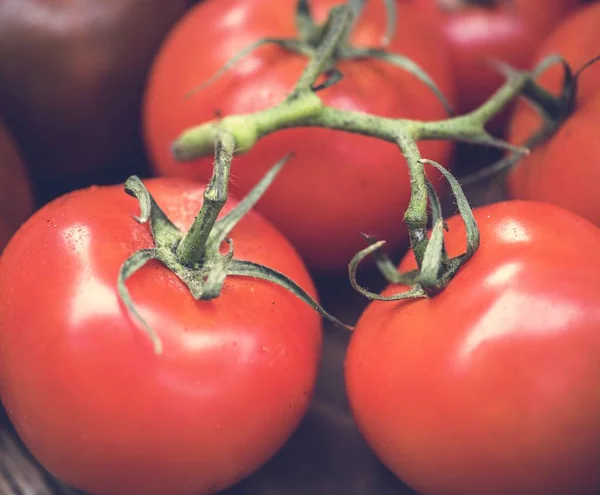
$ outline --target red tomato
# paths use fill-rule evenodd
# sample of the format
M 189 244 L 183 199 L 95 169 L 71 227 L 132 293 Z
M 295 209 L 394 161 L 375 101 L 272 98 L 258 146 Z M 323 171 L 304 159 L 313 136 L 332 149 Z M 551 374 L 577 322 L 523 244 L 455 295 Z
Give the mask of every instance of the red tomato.
M 444 35 L 451 51 L 458 84 L 460 112 L 468 112 L 483 103 L 503 82 L 502 76 L 487 65 L 487 60 L 495 59 L 504 61 L 517 68 L 530 69 L 534 53 L 548 33 L 571 11 L 578 5 L 579 0 L 497 0 L 493 2 L 471 2 L 456 0 L 400 0 L 398 1 L 412 3 L 431 13 L 435 9 L 441 17 Z
M 12 235 L 32 212 L 34 207 L 32 193 L 26 172 L 14 142 L 4 124 L 0 121 L 0 253 Z
M 310 266 L 322 269 L 344 268 L 354 253 L 364 247 L 359 232 L 365 231 L 386 239 L 394 246 L 407 238 L 401 225 L 410 190 L 406 166 L 397 146 L 373 138 L 329 130 L 304 128 L 277 132 L 260 141 L 252 151 L 234 159 L 231 190 L 238 195 L 244 195 L 274 163 L 291 151 L 296 154 L 257 206 L 293 243 Z M 211 156 L 189 163 L 176 163 L 170 153 L 170 144 L 185 129 L 223 115 L 256 111 L 279 103 L 291 91 L 307 62 L 305 58 L 272 46 L 261 48 L 241 61 L 223 77 L 190 98 L 184 97 L 190 90 L 210 77 L 241 49 L 266 36 L 293 38 L 297 36 L 294 18 L 296 0 L 213 0 L 199 4 L 188 13 L 169 35 L 154 64 L 145 100 L 145 137 L 155 171 L 161 174 L 187 176 L 207 181 L 212 173 Z M 367 112 L 390 117 L 436 119 L 445 117 L 444 109 L 428 88 L 407 72 L 380 61 L 354 61 L 339 64 L 345 79 L 320 93 L 327 104 L 338 108 Z M 401 9 L 397 34 L 389 48 L 414 60 L 431 76 L 449 99 L 453 101 L 453 79 L 442 41 L 426 18 L 411 8 Z M 385 10 L 382 2 L 368 2 L 352 39 L 356 45 L 380 47 L 385 32 Z M 445 163 L 449 161 L 451 144 L 442 142 L 426 142 L 420 148 L 426 157 Z M 331 7 L 342 2 L 338 0 L 313 0 L 310 4 L 318 21 L 323 21 Z
M 541 203 L 512 201 L 476 209 L 475 216 L 481 231 L 481 247 L 474 257 L 462 268 L 446 290 L 434 298 L 408 302 L 372 302 L 357 323 L 346 357 L 346 379 L 349 401 L 360 430 L 382 461 L 398 476 L 422 495 L 593 495 L 600 491 L 600 298 L 600 230 L 586 220 L 558 207 Z M 465 233 L 463 223 L 455 216 L 449 222 L 448 249 L 453 256 L 465 250 Z M 383 292 L 388 295 L 406 289 L 394 285 Z M 412 268 L 415 262 L 408 256 L 400 267 Z
M 156 262 L 151 262 L 127 282 L 135 304 L 163 341 L 164 353 L 157 356 L 148 337 L 122 307 L 115 290 L 119 265 L 135 250 L 152 246 L 148 225 L 139 225 L 132 217 L 139 212 L 137 203 L 118 186 L 80 190 L 51 202 L 29 219 L 8 244 L 0 263 L 0 383 L 3 403 L 21 438 L 43 465 L 62 480 L 95 495 L 200 495 L 218 492 L 254 471 L 279 449 L 298 424 L 308 406 L 315 381 L 321 347 L 320 317 L 307 305 L 281 287 L 255 279 L 228 277 L 221 296 L 211 301 L 195 301 L 180 280 Z M 314 296 L 316 291 L 304 266 L 293 247 L 257 213 L 249 213 L 232 232 L 237 257 L 270 266 L 286 274 Z M 159 179 L 146 182 L 151 193 L 178 227 L 188 228 L 202 202 L 202 187 L 183 179 Z M 236 203 L 230 199 L 225 212 Z
M 579 77 L 577 98 L 574 110 L 553 137 L 543 145 L 536 148 L 511 171 L 508 182 L 511 195 L 518 198 L 550 202 L 571 210 L 588 219 L 600 226 L 600 197 L 596 187 L 600 180 L 600 86 L 600 63 L 596 63 L 583 71 Z M 540 49 L 538 56 L 540 60 L 549 54 L 560 53 L 576 71 L 594 57 L 600 55 L 600 4 L 596 3 L 582 8 L 557 28 Z M 518 105 L 512 120 L 509 135 L 509 141 L 521 144 L 541 127 L 542 122 L 537 113 L 528 105 L 523 102 Z M 563 73 L 558 65 L 542 75 L 540 83 L 555 94 L 560 91 Z

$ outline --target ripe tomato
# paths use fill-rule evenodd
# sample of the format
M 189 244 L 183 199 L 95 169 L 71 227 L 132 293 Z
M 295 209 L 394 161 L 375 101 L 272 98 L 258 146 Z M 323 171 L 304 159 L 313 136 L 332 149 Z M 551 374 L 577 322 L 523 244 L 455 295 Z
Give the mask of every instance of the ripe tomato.
M 94 495 L 199 495 L 217 492 L 248 475 L 273 455 L 296 427 L 308 407 L 321 353 L 320 317 L 293 294 L 273 284 L 249 278 L 228 277 L 221 296 L 211 301 L 195 301 L 180 280 L 155 261 L 131 277 L 127 285 L 138 309 L 163 340 L 164 354 L 156 355 L 147 336 L 126 312 L 115 291 L 119 266 L 133 251 L 151 246 L 150 229 L 131 218 L 139 211 L 136 201 L 125 194 L 120 186 L 80 190 L 49 203 L 26 222 L 8 245 L 0 262 L 0 389 L 4 405 L 20 436 L 40 462 L 60 479 Z M 315 288 L 295 249 L 264 219 L 251 211 L 232 232 L 237 257 L 270 266 L 288 275 L 314 296 Z M 203 188 L 184 179 L 155 179 L 145 184 L 179 229 L 189 227 L 202 202 Z M 236 203 L 231 198 L 224 212 Z
M 12 235 L 32 212 L 34 208 L 31 189 L 25 169 L 14 142 L 4 124 L 0 121 L 0 253 Z
M 401 225 L 410 190 L 406 167 L 396 146 L 373 138 L 317 128 L 301 128 L 277 132 L 260 141 L 252 151 L 234 159 L 231 191 L 243 196 L 264 174 L 270 165 L 289 152 L 296 154 L 257 206 L 293 243 L 310 266 L 321 269 L 338 269 L 345 266 L 355 252 L 364 247 L 359 231 L 367 231 L 396 245 L 407 237 Z M 205 181 L 210 177 L 212 158 L 208 157 L 188 163 L 176 163 L 170 153 L 170 144 L 185 129 L 223 115 L 256 111 L 281 102 L 293 88 L 306 63 L 306 58 L 272 46 L 262 47 L 241 61 L 224 76 L 202 91 L 186 99 L 188 92 L 211 76 L 241 49 L 266 36 L 291 38 L 297 36 L 294 20 L 295 0 L 211 0 L 195 6 L 171 32 L 157 57 L 149 80 L 144 109 L 145 137 L 155 171 L 161 174 L 193 177 Z M 445 117 L 444 109 L 428 88 L 407 72 L 380 61 L 353 61 L 339 64 L 345 79 L 320 93 L 327 105 L 393 117 L 436 119 Z M 428 19 L 409 7 L 400 11 L 398 30 L 389 49 L 413 59 L 430 75 L 451 102 L 453 98 L 453 79 L 441 37 L 432 29 Z M 380 47 L 385 32 L 385 10 L 382 2 L 368 2 L 352 39 L 356 45 Z M 447 164 L 451 149 L 450 143 L 426 142 L 420 147 L 425 156 Z M 317 20 L 324 21 L 330 8 L 341 0 L 314 0 L 309 3 Z
M 596 186 L 600 181 L 600 138 L 600 62 L 584 70 L 579 77 L 577 98 L 573 112 L 549 141 L 533 150 L 531 154 L 512 169 L 508 179 L 509 192 L 513 197 L 554 203 L 575 212 L 600 226 L 600 197 Z M 541 59 L 550 54 L 560 53 L 576 71 L 594 57 L 600 55 L 600 4 L 596 3 L 582 8 L 560 25 L 541 48 L 537 58 Z M 510 126 L 509 141 L 521 144 L 543 124 L 539 116 L 528 104 L 522 103 L 517 107 Z M 543 74 L 539 82 L 555 94 L 560 91 L 562 79 L 562 68 L 555 67 Z
M 371 302 L 359 320 L 349 346 L 346 361 L 347 392 L 356 422 L 374 451 L 393 472 L 422 495 L 593 495 L 600 489 L 600 319 L 600 230 L 588 221 L 555 206 L 541 203 L 513 201 L 482 207 L 474 212 L 481 231 L 481 248 L 441 294 L 433 298 L 409 302 Z M 465 235 L 463 223 L 455 216 L 449 222 L 448 249 L 452 256 L 464 251 Z M 409 256 L 401 263 L 404 270 L 415 265 Z M 406 288 L 394 285 L 383 292 L 388 295 Z
M 458 82 L 459 111 L 468 112 L 484 102 L 503 82 L 502 76 L 496 71 L 488 66 L 486 61 L 491 59 L 502 60 L 517 68 L 529 69 L 535 52 L 548 33 L 571 11 L 578 5 L 579 0 L 499 0 L 491 1 L 429 0 L 399 0 L 400 4 L 408 1 L 431 13 L 436 10 L 441 19 L 442 29 L 450 49 Z

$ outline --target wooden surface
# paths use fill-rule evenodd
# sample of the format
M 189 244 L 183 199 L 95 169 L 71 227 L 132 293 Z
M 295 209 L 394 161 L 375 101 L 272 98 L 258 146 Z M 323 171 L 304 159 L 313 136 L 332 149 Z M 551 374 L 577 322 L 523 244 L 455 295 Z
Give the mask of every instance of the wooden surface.
M 388 495 L 416 495 L 387 470 L 370 451 L 356 429 L 348 408 L 344 393 L 343 360 L 349 334 L 326 325 L 322 364 L 313 404 L 298 430 L 276 457 L 257 473 L 221 495 L 363 495 L 367 494 Z M 37 465 L 27 453 L 4 418 L 0 430 L 0 495 L 82 495 L 81 493 L 63 485 Z M 346 274 L 336 277 L 316 277 L 323 304 L 329 311 L 349 324 L 354 322 L 366 304 L 365 300 L 350 288 Z M 500 200 L 503 192 L 492 181 L 466 191 L 473 206 Z M 468 171 L 482 161 L 490 162 L 490 158 L 480 151 L 462 147 L 460 156 L 461 170 Z M 372 272 L 360 279 L 372 290 L 380 290 L 384 283 Z M 451 214 L 452 201 L 447 201 L 446 217 Z
M 60 483 L 37 465 L 32 459 L 18 440 L 11 428 L 4 423 L 0 432 L 0 495 L 77 495 L 78 492 Z

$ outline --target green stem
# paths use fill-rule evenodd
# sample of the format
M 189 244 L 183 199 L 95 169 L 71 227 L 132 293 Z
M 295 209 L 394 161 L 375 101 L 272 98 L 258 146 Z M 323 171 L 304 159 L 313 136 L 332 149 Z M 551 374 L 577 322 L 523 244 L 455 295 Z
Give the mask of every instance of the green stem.
M 528 74 L 518 74 L 510 79 L 485 103 L 470 113 L 457 117 L 436 121 L 426 121 L 386 118 L 355 111 L 348 111 L 324 106 L 318 96 L 311 92 L 302 92 L 295 98 L 289 98 L 277 106 L 250 114 L 238 115 L 227 117 L 220 121 L 203 124 L 187 130 L 178 137 L 173 146 L 173 153 L 177 161 L 185 161 L 204 156 L 211 151 L 215 133 L 220 129 L 230 132 L 235 136 L 237 150 L 243 152 L 248 151 L 258 139 L 279 130 L 297 127 L 321 127 L 374 137 L 396 143 L 398 135 L 403 135 L 415 140 L 436 140 L 441 139 L 480 143 L 500 146 L 499 142 L 487 134 L 484 128 L 486 123 L 520 93 L 529 80 Z
M 300 77 L 293 92 L 289 98 L 295 99 L 297 94 L 306 91 L 310 91 L 318 78 L 327 68 L 331 66 L 339 46 L 346 38 L 353 21 L 353 11 L 346 5 L 338 5 L 330 11 L 324 32 L 324 36 Z
M 413 135 L 415 139 L 449 139 L 467 140 L 473 136 L 485 133 L 485 125 L 521 93 L 530 80 L 530 76 L 525 73 L 515 73 L 485 102 L 479 107 L 467 114 L 439 121 L 423 122 L 419 123 L 417 132 Z
M 323 108 L 322 100 L 312 91 L 297 93 L 294 99 L 288 98 L 277 106 L 261 111 L 250 114 L 244 114 L 228 116 L 218 121 L 212 121 L 189 129 L 183 132 L 172 145 L 171 150 L 173 155 L 177 161 L 187 161 L 209 155 L 214 148 L 214 141 L 219 133 L 227 133 L 233 136 L 235 141 L 235 149 L 237 153 L 243 153 L 249 151 L 259 139 L 278 130 L 296 126 L 314 116 L 319 115 Z
M 427 208 L 427 201 L 428 197 L 427 188 L 427 181 L 419 150 L 416 143 L 411 137 L 404 134 L 399 134 L 397 138 L 397 143 L 401 150 L 405 158 L 408 165 L 411 189 L 409 204 L 404 216 L 409 232 L 411 244 L 419 269 L 421 266 L 428 242 L 427 235 L 427 223 L 428 219 Z
M 232 135 L 228 133 L 220 133 L 215 142 L 215 152 L 214 173 L 204 193 L 204 202 L 198 214 L 189 230 L 184 236 L 178 246 L 176 252 L 179 261 L 186 266 L 193 266 L 201 261 L 205 250 L 205 246 L 211 232 L 219 214 L 227 199 L 228 187 L 231 163 L 235 147 L 235 143 Z

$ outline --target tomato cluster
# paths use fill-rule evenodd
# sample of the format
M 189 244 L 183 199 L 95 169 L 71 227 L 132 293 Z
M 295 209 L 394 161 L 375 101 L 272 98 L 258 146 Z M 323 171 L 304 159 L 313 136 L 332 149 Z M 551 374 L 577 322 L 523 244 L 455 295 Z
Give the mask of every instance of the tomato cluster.
M 208 495 L 229 488 L 258 470 L 282 448 L 305 416 L 312 400 L 322 355 L 322 317 L 331 318 L 316 302 L 333 286 L 315 284 L 314 275 L 332 281 L 350 265 L 351 282 L 370 300 L 354 326 L 344 360 L 345 391 L 357 428 L 377 457 L 401 480 L 421 495 L 593 495 L 600 492 L 600 288 L 600 115 L 600 2 L 577 0 L 309 0 L 151 0 L 141 9 L 136 1 L 43 2 L 10 0 L 0 3 L 0 396 L 14 429 L 35 458 L 55 477 L 91 495 Z M 495 144 L 506 151 L 510 167 L 493 179 L 504 189 L 503 199 L 472 209 L 479 234 L 472 253 L 461 259 L 474 229 L 456 186 L 443 187 L 444 168 L 430 167 L 421 182 L 412 153 L 457 170 L 459 141 Z M 397 269 L 382 250 L 368 268 L 391 282 L 379 295 L 356 286 L 354 256 L 365 247 L 365 238 L 404 256 Z M 461 119 L 499 97 L 498 88 L 526 73 L 527 79 L 508 102 L 480 123 L 499 137 L 458 131 Z M 300 88 L 308 63 L 318 60 L 335 25 L 331 13 L 344 3 L 356 16 L 308 88 Z M 183 134 L 213 130 L 215 151 L 184 158 L 175 149 Z M 260 135 L 243 143 L 221 124 L 234 115 L 261 115 Z M 435 218 L 438 193 L 452 207 L 452 192 L 461 211 L 447 220 L 432 221 L 419 233 L 417 209 Z M 439 127 L 412 150 L 393 125 Z M 303 116 L 267 112 L 301 99 L 303 92 L 319 96 Z M 404 293 L 422 289 L 422 298 L 404 299 Z M 446 281 L 442 268 L 460 262 Z M 288 162 L 279 172 L 272 166 L 287 155 Z M 240 132 L 250 135 L 248 120 L 241 120 Z
M 271 220 L 295 245 L 311 267 L 322 270 L 342 269 L 363 244 L 358 232 L 366 231 L 399 245 L 407 236 L 399 227 L 410 191 L 405 169 L 395 146 L 369 137 L 309 128 L 297 128 L 270 135 L 249 152 L 236 159 L 233 170 L 232 193 L 245 195 L 272 163 L 291 150 L 296 156 L 258 204 L 257 209 Z M 211 76 L 240 50 L 253 41 L 266 37 L 289 38 L 295 34 L 294 13 L 296 0 L 280 0 L 275 8 L 264 10 L 262 0 L 226 0 L 218 2 L 208 2 L 191 11 L 166 40 L 157 57 L 150 78 L 144 106 L 144 131 L 156 173 L 208 180 L 212 172 L 210 156 L 187 163 L 175 163 L 168 146 L 185 127 L 223 115 L 261 110 L 283 99 L 293 88 L 305 64 L 305 58 L 274 47 L 264 47 L 240 61 L 218 82 L 186 98 L 186 94 Z M 387 116 L 433 120 L 445 117 L 444 108 L 415 77 L 379 60 L 342 61 L 340 67 L 345 79 L 321 93 L 324 103 L 341 108 Z M 434 80 L 450 101 L 454 102 L 455 89 L 442 39 L 427 17 L 417 14 L 412 7 L 403 10 L 390 48 L 419 63 Z M 372 46 L 381 43 L 385 21 L 384 2 L 369 1 L 352 37 L 354 44 Z M 446 142 L 424 143 L 423 153 L 437 161 L 449 162 L 452 144 Z M 316 20 L 323 21 L 337 0 L 313 1 Z M 210 45 L 214 40 L 228 40 L 212 50 L 198 63 L 197 47 Z M 422 32 L 430 33 L 420 43 L 411 43 Z M 200 29 L 204 19 L 216 19 Z

